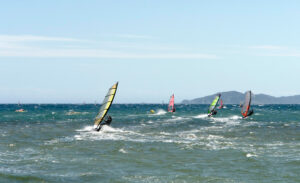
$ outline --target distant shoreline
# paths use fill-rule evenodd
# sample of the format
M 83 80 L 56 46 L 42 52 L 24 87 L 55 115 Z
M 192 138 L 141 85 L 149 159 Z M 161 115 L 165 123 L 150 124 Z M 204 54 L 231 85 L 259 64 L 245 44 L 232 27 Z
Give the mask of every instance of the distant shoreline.
M 189 100 L 183 100 L 182 103 L 185 104 L 210 104 L 213 99 L 216 95 L 220 93 L 221 94 L 221 98 L 226 106 L 226 104 L 238 104 L 243 103 L 245 96 L 245 94 L 241 92 L 233 91 L 229 91 L 225 92 L 219 92 L 215 94 L 198 98 L 193 99 Z M 254 105 L 279 104 L 300 104 L 300 95 L 276 97 L 270 95 L 264 94 L 257 94 L 253 91 L 254 93 L 252 97 L 252 104 Z

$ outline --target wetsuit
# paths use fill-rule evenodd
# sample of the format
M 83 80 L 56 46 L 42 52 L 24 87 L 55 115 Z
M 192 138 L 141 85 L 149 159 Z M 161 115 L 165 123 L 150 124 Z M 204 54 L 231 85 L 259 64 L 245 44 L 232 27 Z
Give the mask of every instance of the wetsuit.
M 242 117 L 245 118 L 246 118 L 250 116 L 254 113 L 253 109 L 251 109 L 248 113 L 246 117 Z
M 218 114 L 217 113 L 217 111 L 216 110 L 212 110 L 208 116 L 210 117 L 210 116 Z
M 99 126 L 96 130 L 96 131 L 100 131 L 103 126 L 104 125 L 108 125 L 109 126 L 111 124 L 112 120 L 111 116 L 107 116 L 106 118 Z
M 251 116 L 254 112 L 253 109 L 251 109 L 248 114 L 247 116 Z

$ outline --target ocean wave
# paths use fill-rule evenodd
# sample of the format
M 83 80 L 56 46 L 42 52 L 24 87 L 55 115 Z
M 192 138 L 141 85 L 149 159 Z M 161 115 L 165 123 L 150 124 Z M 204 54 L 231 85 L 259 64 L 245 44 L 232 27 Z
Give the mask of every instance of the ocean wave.
M 114 128 L 110 126 L 104 125 L 101 129 L 100 131 L 95 131 L 93 127 L 94 126 L 86 126 L 83 128 L 75 131 L 81 132 L 73 137 L 76 139 L 77 140 L 127 140 L 134 137 L 138 140 L 145 135 L 132 131 L 120 129 L 118 128 Z
M 196 118 L 201 118 L 199 119 L 204 118 L 208 118 L 208 114 L 200 114 L 196 116 L 193 117 Z
M 50 140 L 44 142 L 44 145 L 51 145 L 61 143 L 70 142 L 74 140 L 74 138 L 70 137 L 60 137 L 62 138 L 57 138 Z
M 118 152 L 125 153 L 123 154 L 129 153 L 122 148 L 118 150 L 120 151 Z
M 88 127 L 84 127 L 83 130 L 79 130 L 80 133 L 73 137 L 77 140 L 92 140 L 90 141 L 98 140 L 102 140 L 125 141 L 145 143 L 146 142 L 151 142 L 172 143 L 177 144 L 183 147 L 192 148 L 201 148 L 214 150 L 232 148 L 234 145 L 234 139 L 228 138 L 224 138 L 223 136 L 217 135 L 207 134 L 204 128 L 196 129 L 185 131 L 173 133 L 162 131 L 158 133 L 156 132 L 146 132 L 132 131 L 104 126 L 100 132 L 92 131 L 83 131 L 90 128 Z
M 86 126 L 81 129 L 75 131 L 77 131 L 81 132 L 82 131 L 91 131 L 95 128 L 92 126 Z
M 240 123 L 239 120 L 240 119 L 242 119 L 242 117 L 234 115 L 233 116 L 227 117 L 211 117 L 210 119 L 215 122 L 219 122 L 226 123 L 228 125 L 238 125 Z
M 160 109 L 154 114 L 152 115 L 164 115 L 168 112 L 162 109 Z
M 256 157 L 257 157 L 257 155 L 253 153 L 247 153 L 246 156 L 247 158 Z
M 164 120 L 168 122 L 177 121 L 185 121 L 185 122 L 191 118 L 180 117 L 174 116 L 172 116 L 172 119 L 170 119 Z

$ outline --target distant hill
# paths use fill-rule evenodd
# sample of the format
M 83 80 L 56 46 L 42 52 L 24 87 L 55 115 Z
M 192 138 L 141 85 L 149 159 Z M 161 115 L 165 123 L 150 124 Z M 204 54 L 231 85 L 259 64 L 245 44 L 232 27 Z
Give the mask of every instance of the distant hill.
M 300 95 L 281 97 L 276 97 L 264 94 L 254 94 L 252 100 L 252 104 L 300 104 Z M 239 104 L 244 101 L 245 95 L 245 93 L 243 93 L 235 91 L 230 91 L 226 92 L 219 92 L 221 93 L 221 97 L 225 105 L 228 104 Z M 182 103 L 185 104 L 210 104 L 216 95 L 217 93 L 212 95 L 194 99 L 190 100 L 183 100 Z

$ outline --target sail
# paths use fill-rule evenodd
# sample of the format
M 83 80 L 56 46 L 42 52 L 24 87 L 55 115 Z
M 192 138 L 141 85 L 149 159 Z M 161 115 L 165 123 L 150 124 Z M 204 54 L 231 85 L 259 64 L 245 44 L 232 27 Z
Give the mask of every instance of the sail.
M 100 109 L 95 119 L 94 124 L 94 128 L 97 128 L 98 126 L 102 121 L 110 108 L 111 105 L 113 101 L 117 90 L 118 84 L 118 82 L 112 86 L 109 90 L 103 101 Z
M 215 98 L 211 104 L 209 108 L 208 113 L 211 113 L 215 108 L 220 98 L 221 94 L 218 94 Z
M 251 102 L 251 91 L 247 91 L 245 96 L 245 100 L 243 105 L 242 108 L 241 112 L 244 117 L 247 117 L 248 116 L 248 112 L 250 108 Z
M 221 98 L 220 101 L 219 109 L 223 108 L 223 102 Z
M 168 112 L 174 112 L 175 107 L 174 106 L 174 93 L 170 98 L 168 109 Z

